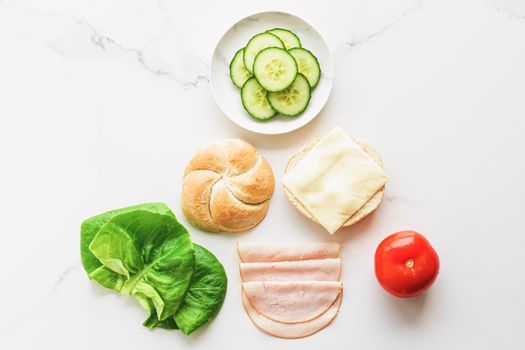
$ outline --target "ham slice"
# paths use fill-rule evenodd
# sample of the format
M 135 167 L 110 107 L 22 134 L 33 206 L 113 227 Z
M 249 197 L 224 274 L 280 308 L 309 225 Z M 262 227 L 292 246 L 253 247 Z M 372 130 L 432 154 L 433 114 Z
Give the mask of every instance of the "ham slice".
M 243 242 L 238 242 L 238 251 L 241 262 L 268 262 L 291 261 L 314 260 L 333 258 L 338 258 L 340 251 L 340 243 L 319 243 L 296 245 L 274 245 L 257 243 Z
M 284 282 L 247 282 L 243 283 L 243 290 L 251 304 L 257 311 L 260 314 L 271 320 L 284 323 L 299 323 L 309 321 L 318 317 L 327 311 L 341 293 L 342 289 L 342 283 L 330 281 L 306 281 Z
M 256 309 L 252 306 L 245 293 L 243 292 L 242 298 L 245 309 L 252 322 L 263 331 L 273 336 L 291 339 L 300 338 L 312 335 L 327 326 L 334 319 L 338 312 L 342 301 L 342 293 L 340 293 L 336 300 L 328 310 L 318 317 L 309 321 L 301 323 L 282 323 L 271 320 L 258 313 Z
M 240 271 L 242 282 L 259 281 L 273 281 L 277 282 L 282 281 L 338 281 L 341 273 L 341 259 L 335 259 L 310 260 L 300 261 L 264 262 L 244 263 L 240 263 Z

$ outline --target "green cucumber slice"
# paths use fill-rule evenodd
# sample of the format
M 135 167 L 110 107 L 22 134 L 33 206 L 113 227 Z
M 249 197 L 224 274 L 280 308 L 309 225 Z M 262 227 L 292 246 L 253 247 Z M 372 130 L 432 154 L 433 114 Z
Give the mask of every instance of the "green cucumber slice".
M 306 78 L 301 74 L 297 74 L 297 76 L 293 83 L 288 88 L 283 91 L 277 92 L 272 92 L 268 93 L 268 100 L 272 108 L 279 113 L 286 116 L 296 116 L 302 113 L 306 109 L 311 97 L 311 88 Z
M 252 75 L 245 67 L 243 61 L 244 52 L 244 48 L 240 48 L 235 54 L 233 58 L 230 63 L 230 77 L 233 83 L 240 89 L 244 84 Z
M 254 76 L 246 81 L 241 90 L 241 97 L 242 103 L 246 111 L 253 117 L 259 120 L 266 120 L 272 118 L 276 113 L 269 103 L 267 97 L 267 92 L 257 81 Z
M 321 70 L 317 58 L 309 51 L 303 48 L 295 48 L 288 51 L 295 59 L 297 63 L 299 73 L 303 74 L 307 79 L 311 87 L 314 88 L 318 83 L 320 79 L 321 74 Z
M 293 48 L 298 48 L 302 47 L 300 40 L 296 34 L 289 30 L 281 28 L 276 28 L 268 30 L 267 31 L 267 32 L 275 35 L 284 43 L 285 49 L 289 50 Z
M 294 58 L 285 49 L 272 47 L 262 50 L 256 57 L 253 67 L 254 75 L 261 86 L 270 92 L 282 91 L 292 84 L 298 72 L 297 64 Z
M 251 38 L 248 42 L 245 48 L 244 53 L 243 61 L 246 68 L 249 72 L 253 73 L 253 67 L 255 58 L 259 52 L 266 48 L 275 47 L 284 48 L 283 42 L 275 35 L 268 33 L 260 33 Z

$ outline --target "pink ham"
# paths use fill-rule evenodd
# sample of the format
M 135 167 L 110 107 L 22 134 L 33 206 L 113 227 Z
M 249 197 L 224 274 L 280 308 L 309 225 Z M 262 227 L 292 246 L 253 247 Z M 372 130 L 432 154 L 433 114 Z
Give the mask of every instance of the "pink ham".
M 342 283 L 330 281 L 306 281 L 284 282 L 247 282 L 243 283 L 243 290 L 251 304 L 257 311 L 260 314 L 271 320 L 284 323 L 299 323 L 309 321 L 318 317 L 327 311 L 341 293 L 342 289 Z
M 296 245 L 276 245 L 245 242 L 238 242 L 238 251 L 241 262 L 267 262 L 290 261 L 313 260 L 333 258 L 338 258 L 340 251 L 340 243 L 319 243 Z
M 240 263 L 240 271 L 242 282 L 259 281 L 273 281 L 277 282 L 282 281 L 338 281 L 341 273 L 341 259 L 336 259 L 309 260 L 299 261 L 265 262 L 244 263 Z
M 338 312 L 342 301 L 342 292 L 337 298 L 330 308 L 324 313 L 318 317 L 306 322 L 300 323 L 282 323 L 274 321 L 258 313 L 256 309 L 252 306 L 245 293 L 242 295 L 244 307 L 247 313 L 250 318 L 255 325 L 265 332 L 273 336 L 291 339 L 300 338 L 312 335 L 327 326 L 334 319 Z

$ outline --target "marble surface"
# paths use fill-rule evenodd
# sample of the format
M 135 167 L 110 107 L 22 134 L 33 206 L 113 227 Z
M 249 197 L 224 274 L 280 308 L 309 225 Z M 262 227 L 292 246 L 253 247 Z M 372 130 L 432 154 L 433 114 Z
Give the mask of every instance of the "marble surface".
M 518 0 L 275 1 L 247 1 L 89 0 L 0 0 L 0 220 L 2 224 L 0 342 L 1 349 L 269 349 L 365 349 L 524 348 L 525 276 L 523 269 L 525 179 L 525 2 Z M 83 218 L 110 209 L 147 201 L 165 201 L 185 224 L 178 202 L 184 165 L 195 148 L 212 138 L 241 137 L 253 143 L 266 156 L 279 178 L 288 156 L 304 142 L 337 124 L 381 150 L 390 180 L 383 205 L 371 218 L 332 237 L 302 217 L 286 200 L 279 182 L 267 218 L 250 233 L 213 235 L 191 229 L 193 239 L 208 246 L 224 263 L 230 283 L 224 306 L 214 322 L 188 338 L 177 332 L 149 331 L 140 326 L 145 314 L 133 301 L 106 291 L 87 280 L 79 259 L 79 224 Z M 218 109 L 209 90 L 208 64 L 215 42 L 232 23 L 248 14 L 268 10 L 291 11 L 314 25 L 325 38 L 335 58 L 334 90 L 320 117 L 294 133 L 275 137 L 252 134 L 235 126 Z M 237 240 L 272 241 L 340 241 L 343 245 L 345 296 L 339 316 L 328 328 L 311 338 L 289 341 L 268 337 L 253 326 L 242 309 L 234 245 Z M 395 300 L 380 289 L 373 275 L 372 255 L 378 242 L 390 232 L 407 228 L 419 230 L 427 236 L 441 255 L 442 269 L 436 284 L 426 296 L 411 300 Z

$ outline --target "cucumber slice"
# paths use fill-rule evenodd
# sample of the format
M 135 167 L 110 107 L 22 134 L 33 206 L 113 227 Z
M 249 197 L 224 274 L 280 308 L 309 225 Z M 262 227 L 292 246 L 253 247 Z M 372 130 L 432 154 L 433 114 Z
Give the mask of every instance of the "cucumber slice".
M 262 50 L 255 59 L 253 68 L 255 77 L 261 86 L 270 92 L 282 91 L 292 84 L 298 72 L 297 64 L 294 58 L 285 49 L 272 47 Z
M 244 84 L 252 75 L 245 67 L 243 61 L 244 47 L 236 52 L 233 58 L 230 63 L 230 77 L 233 83 L 240 89 Z
M 303 74 L 307 79 L 311 87 L 314 88 L 318 83 L 320 79 L 321 74 L 321 70 L 317 58 L 309 51 L 303 48 L 295 48 L 288 51 L 295 59 L 297 63 L 299 73 Z
M 246 111 L 253 117 L 260 120 L 266 120 L 272 118 L 276 113 L 269 103 L 267 97 L 267 91 L 262 87 L 260 85 L 254 77 L 252 77 L 246 81 L 241 90 L 241 97 L 242 103 Z
M 306 109 L 311 97 L 311 88 L 306 78 L 302 74 L 298 74 L 292 85 L 283 91 L 279 92 L 272 92 L 268 93 L 268 100 L 272 108 L 282 115 L 289 116 L 296 116 L 302 113 Z
M 259 52 L 266 48 L 275 47 L 284 48 L 284 44 L 277 36 L 269 33 L 260 33 L 251 38 L 248 42 L 245 48 L 244 53 L 243 61 L 246 68 L 249 72 L 253 73 L 253 66 L 255 58 Z
M 300 40 L 297 35 L 290 31 L 290 30 L 279 28 L 275 28 L 267 31 L 269 33 L 276 35 L 284 43 L 285 49 L 289 50 L 289 49 L 302 47 Z

